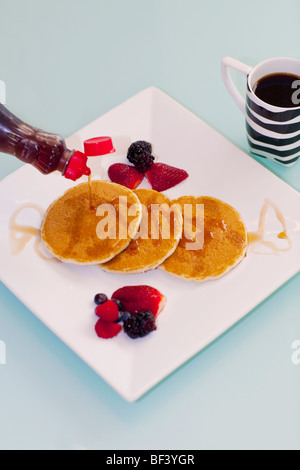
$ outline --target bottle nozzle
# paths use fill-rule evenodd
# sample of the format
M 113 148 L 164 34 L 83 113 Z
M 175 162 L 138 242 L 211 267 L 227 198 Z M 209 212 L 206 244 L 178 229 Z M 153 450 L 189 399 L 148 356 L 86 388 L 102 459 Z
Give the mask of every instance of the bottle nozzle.
M 75 181 L 77 180 L 84 175 L 90 176 L 91 171 L 87 166 L 87 156 L 83 153 L 79 151 L 76 151 L 71 158 L 69 162 L 66 170 L 64 175 L 66 179 L 72 179 L 70 180 Z
M 78 151 L 74 153 L 69 161 L 67 168 L 64 174 L 65 178 L 75 181 L 84 175 L 90 176 L 91 170 L 87 166 L 87 161 L 88 157 L 101 156 L 109 154 L 115 152 L 112 141 L 111 137 L 97 137 L 95 138 L 89 139 L 84 142 L 84 147 L 85 153 Z

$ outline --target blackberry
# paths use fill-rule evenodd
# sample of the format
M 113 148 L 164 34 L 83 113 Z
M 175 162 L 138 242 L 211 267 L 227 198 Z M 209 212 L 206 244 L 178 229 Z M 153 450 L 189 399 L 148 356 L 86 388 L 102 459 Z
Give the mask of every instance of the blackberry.
M 127 159 L 135 166 L 138 171 L 144 174 L 149 170 L 150 170 L 154 163 L 155 158 L 152 154 L 152 145 L 145 141 L 137 141 L 130 146 L 128 150 Z
M 134 339 L 141 338 L 146 336 L 157 329 L 155 321 L 155 317 L 151 311 L 146 311 L 133 315 L 125 321 L 123 327 L 124 327 L 124 331 L 130 338 Z

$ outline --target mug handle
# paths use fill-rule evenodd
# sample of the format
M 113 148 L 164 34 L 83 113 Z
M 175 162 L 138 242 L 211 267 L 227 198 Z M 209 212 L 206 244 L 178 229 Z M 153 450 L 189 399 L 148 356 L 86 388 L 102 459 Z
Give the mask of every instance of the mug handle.
M 242 72 L 245 77 L 249 77 L 248 76 L 252 70 L 252 67 L 245 64 L 237 60 L 230 57 L 225 57 L 222 62 L 221 70 L 224 83 L 229 93 L 241 111 L 245 114 L 245 101 L 242 97 L 234 84 L 230 75 L 229 68 L 232 68 L 238 71 Z

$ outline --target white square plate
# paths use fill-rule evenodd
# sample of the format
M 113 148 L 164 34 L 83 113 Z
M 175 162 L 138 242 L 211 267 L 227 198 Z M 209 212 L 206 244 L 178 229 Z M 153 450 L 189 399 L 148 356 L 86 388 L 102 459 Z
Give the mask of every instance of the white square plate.
M 159 270 L 145 274 L 123 276 L 105 273 L 96 267 L 72 266 L 44 261 L 35 254 L 32 241 L 18 257 L 11 254 L 9 238 L 9 221 L 15 210 L 27 202 L 36 203 L 46 209 L 52 201 L 73 185 L 58 174 L 43 176 L 30 166 L 23 167 L 0 183 L 0 279 L 44 323 L 122 396 L 129 401 L 135 401 L 160 381 L 228 329 L 300 270 L 300 195 L 262 166 L 194 115 L 156 88 L 148 88 L 109 112 L 68 139 L 68 147 L 81 150 L 85 139 L 100 135 L 112 135 L 117 153 L 90 161 L 94 178 L 106 177 L 106 170 L 111 163 L 125 161 L 128 146 L 134 141 L 142 139 L 152 142 L 154 154 L 159 160 L 185 169 L 191 175 L 186 181 L 166 193 L 171 198 L 186 195 L 206 195 L 222 199 L 236 208 L 242 215 L 249 231 L 256 231 L 261 209 L 266 197 L 277 204 L 285 216 L 293 245 L 291 250 L 276 256 L 250 253 L 240 265 L 222 279 L 196 284 L 174 278 Z M 99 340 L 94 331 L 96 318 L 93 312 L 93 298 L 96 293 L 104 292 L 110 295 L 121 286 L 147 284 L 157 288 L 167 297 L 167 306 L 158 319 L 158 330 L 144 339 L 133 341 L 122 334 L 111 340 Z M 276 238 L 281 228 L 271 210 L 267 222 L 268 237 L 283 245 L 287 242 Z M 39 226 L 40 220 L 32 210 L 27 210 L 19 218 L 20 223 Z

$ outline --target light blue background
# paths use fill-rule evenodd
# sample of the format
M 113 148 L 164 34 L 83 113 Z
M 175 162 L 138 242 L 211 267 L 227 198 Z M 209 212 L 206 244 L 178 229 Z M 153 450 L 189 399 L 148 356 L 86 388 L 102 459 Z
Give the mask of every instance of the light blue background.
M 127 404 L 25 308 L 4 286 L 0 284 L 0 339 L 6 343 L 7 365 L 0 365 L 0 449 L 300 449 L 300 367 L 291 364 L 292 342 L 300 338 L 300 312 L 299 301 L 300 279 L 298 275 L 216 342 L 168 378 L 136 404 Z M 7 83 L 8 107 L 19 116 L 37 126 L 67 136 L 146 87 L 153 85 L 159 87 L 211 125 L 242 149 L 248 152 L 242 116 L 226 92 L 220 76 L 220 64 L 223 56 L 230 55 L 251 65 L 269 57 L 280 56 L 300 57 L 299 0 L 208 0 L 0 0 L 0 78 Z M 300 187 L 300 162 L 291 169 L 261 162 L 299 191 Z M 21 166 L 19 161 L 1 154 L 0 179 Z M 243 77 L 235 76 L 238 86 L 243 89 Z

